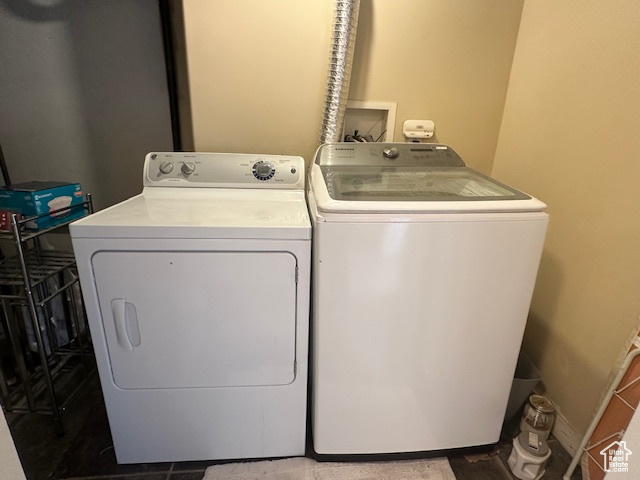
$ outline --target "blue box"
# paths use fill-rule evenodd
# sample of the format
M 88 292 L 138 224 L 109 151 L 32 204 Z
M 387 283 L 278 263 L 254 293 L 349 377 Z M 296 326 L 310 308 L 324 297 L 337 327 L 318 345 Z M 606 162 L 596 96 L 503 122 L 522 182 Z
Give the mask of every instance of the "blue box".
M 76 183 L 45 181 L 33 181 L 0 188 L 0 210 L 5 210 L 20 213 L 25 217 L 30 217 L 48 213 L 66 207 L 73 207 L 68 210 L 50 215 L 27 222 L 26 229 L 40 230 L 83 217 L 85 213 L 84 207 L 80 206 L 83 202 L 83 195 L 80 184 Z

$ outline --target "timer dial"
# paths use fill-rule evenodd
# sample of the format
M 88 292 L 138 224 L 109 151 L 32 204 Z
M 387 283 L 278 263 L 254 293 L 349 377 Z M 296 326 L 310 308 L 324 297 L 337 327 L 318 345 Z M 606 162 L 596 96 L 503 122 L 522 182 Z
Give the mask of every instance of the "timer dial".
M 252 168 L 252 172 L 255 178 L 259 180 L 264 181 L 271 179 L 275 174 L 275 169 L 272 163 L 261 160 L 255 163 Z
M 163 174 L 168 174 L 172 172 L 174 168 L 174 164 L 168 161 L 165 161 L 159 165 L 159 171 Z

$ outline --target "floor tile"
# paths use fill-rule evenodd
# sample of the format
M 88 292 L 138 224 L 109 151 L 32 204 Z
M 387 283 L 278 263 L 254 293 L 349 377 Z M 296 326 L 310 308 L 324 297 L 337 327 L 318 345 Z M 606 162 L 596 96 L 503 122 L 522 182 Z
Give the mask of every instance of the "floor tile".
M 82 427 L 53 472 L 51 480 L 102 475 L 133 474 L 155 472 L 169 472 L 172 463 L 135 464 L 121 465 L 117 464 L 104 403 L 100 402 L 86 419 Z
M 178 462 L 174 463 L 173 470 L 176 471 L 185 471 L 198 470 L 204 471 L 208 466 L 213 465 L 219 463 L 214 461 L 191 461 L 187 462 Z
M 239 463 L 254 462 L 268 460 L 273 460 L 273 458 L 259 458 L 257 459 L 246 459 L 224 460 L 195 461 L 183 462 L 178 462 L 174 463 L 173 470 L 176 471 L 187 471 L 200 470 L 204 471 L 208 467 L 214 465 L 226 464 L 233 463 Z
M 204 476 L 204 472 L 184 472 L 180 473 L 172 473 L 169 478 L 169 480 L 202 480 L 203 476 Z
M 92 478 L 90 480 L 167 480 L 167 473 L 156 473 L 154 474 L 141 474 L 121 475 L 113 477 L 105 477 L 103 476 Z M 83 477 L 82 480 L 89 480 Z M 201 479 L 193 479 L 196 480 L 202 480 Z M 190 479 L 183 479 L 186 480 L 192 480 Z M 68 480 L 74 480 L 73 478 Z
M 65 432 L 64 436 L 58 436 L 55 431 L 53 416 L 46 415 L 6 413 L 7 421 L 26 475 L 28 480 L 46 480 L 49 476 L 64 454 L 70 447 L 81 430 L 86 419 L 94 409 L 99 407 L 103 402 L 98 377 L 94 375 L 84 389 L 70 402 L 62 419 Z
M 571 456 L 555 438 L 549 438 L 549 446 L 552 452 L 552 455 L 549 459 L 546 465 L 546 475 L 549 478 L 562 478 L 572 460 Z M 572 475 L 571 480 L 582 480 L 582 475 L 579 466 Z
M 487 455 L 487 459 L 471 462 L 464 456 L 449 458 L 450 463 L 457 480 L 511 480 L 509 473 L 504 468 L 497 455 Z
M 238 461 L 205 461 L 151 464 L 117 465 L 102 395 L 97 375 L 69 407 L 64 419 L 67 433 L 64 437 L 57 437 L 54 430 L 52 418 L 38 415 L 22 415 L 8 414 L 7 418 L 21 459 L 29 480 L 60 480 L 64 479 L 101 480 L 202 480 L 207 466 Z M 461 453 L 453 453 L 448 457 L 458 480 L 510 480 L 514 479 L 507 466 L 507 460 L 512 448 L 510 437 L 506 434 L 493 451 L 483 454 L 465 456 Z M 560 479 L 572 458 L 553 437 L 549 440 L 553 456 L 548 460 L 546 479 Z M 571 480 L 580 480 L 579 468 Z

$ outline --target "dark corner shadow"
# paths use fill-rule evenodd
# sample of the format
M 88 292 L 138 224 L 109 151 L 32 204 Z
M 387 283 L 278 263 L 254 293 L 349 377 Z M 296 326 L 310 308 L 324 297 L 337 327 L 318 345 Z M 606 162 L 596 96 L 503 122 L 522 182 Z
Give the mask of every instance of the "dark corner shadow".
M 531 345 L 531 340 L 535 338 L 535 351 L 527 352 L 534 361 L 544 357 L 548 351 L 550 333 L 544 321 L 556 317 L 558 305 L 558 293 L 561 289 L 564 281 L 564 275 L 559 259 L 545 250 L 542 256 L 532 301 L 531 308 L 524 337 L 524 345 Z M 536 306 L 540 303 L 544 304 L 544 311 Z

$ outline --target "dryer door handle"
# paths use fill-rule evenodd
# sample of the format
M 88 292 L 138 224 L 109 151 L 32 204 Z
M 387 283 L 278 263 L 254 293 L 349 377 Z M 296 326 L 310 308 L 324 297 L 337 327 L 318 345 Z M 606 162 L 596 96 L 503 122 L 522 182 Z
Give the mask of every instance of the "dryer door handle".
M 139 346 L 141 342 L 136 310 L 134 304 L 127 302 L 122 298 L 111 300 L 111 305 L 113 314 L 117 341 L 121 348 L 127 351 L 132 351 L 135 347 Z

